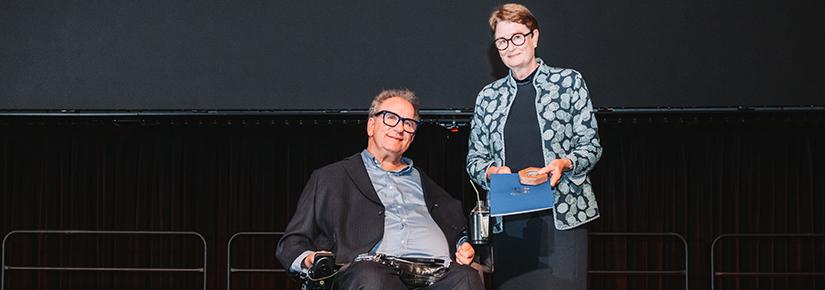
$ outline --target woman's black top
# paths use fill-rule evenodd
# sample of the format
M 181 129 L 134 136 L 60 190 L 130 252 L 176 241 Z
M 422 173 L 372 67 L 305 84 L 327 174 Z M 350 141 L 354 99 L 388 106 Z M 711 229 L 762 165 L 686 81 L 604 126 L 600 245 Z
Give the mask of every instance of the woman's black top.
M 536 91 L 533 85 L 533 77 L 539 69 L 535 69 L 528 77 L 523 80 L 515 80 L 518 86 L 516 95 L 510 108 L 504 130 L 505 156 L 505 164 L 515 173 L 519 170 L 529 167 L 544 167 L 543 151 L 541 135 L 536 108 Z

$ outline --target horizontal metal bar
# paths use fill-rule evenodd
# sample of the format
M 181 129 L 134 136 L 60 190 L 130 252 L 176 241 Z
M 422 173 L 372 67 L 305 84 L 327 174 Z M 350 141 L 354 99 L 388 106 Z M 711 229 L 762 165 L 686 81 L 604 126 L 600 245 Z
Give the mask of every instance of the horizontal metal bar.
M 684 239 L 680 234 L 672 232 L 592 232 L 588 235 L 595 236 L 660 236 L 665 237 L 670 236 Z
M 120 268 L 98 267 L 35 267 L 13 266 L 3 266 L 7 270 L 34 270 L 57 271 L 120 271 L 143 272 L 204 272 L 204 268 Z
M 595 109 L 599 112 L 630 113 L 650 113 L 673 112 L 745 112 L 752 111 L 771 112 L 794 111 L 825 111 L 825 106 L 821 105 L 811 105 L 807 106 L 737 106 L 715 107 L 600 107 Z
M 686 271 L 681 270 L 665 271 L 615 271 L 593 270 L 588 271 L 589 274 L 610 275 L 620 275 L 624 274 L 633 275 L 685 275 Z
M 203 236 L 197 232 L 185 231 L 109 231 L 87 230 L 15 230 L 10 232 L 7 235 L 22 233 L 31 234 L 68 234 L 66 235 L 74 234 L 106 234 L 104 235 L 112 234 L 127 234 L 132 235 L 136 234 L 159 235 L 191 235 L 203 238 Z
M 717 272 L 713 274 L 718 277 L 721 276 L 769 276 L 773 277 L 778 276 L 825 276 L 825 272 Z
M 352 116 L 367 115 L 368 109 L 331 109 L 299 110 L 209 110 L 202 109 L 178 110 L 94 110 L 72 109 L 42 109 L 38 110 L 0 110 L 0 117 L 140 117 L 163 116 L 277 116 L 334 115 Z M 743 112 L 752 111 L 769 112 L 792 111 L 825 111 L 825 105 L 798 105 L 794 106 L 733 106 L 711 107 L 598 107 L 594 109 L 599 113 L 650 113 L 673 112 Z M 422 116 L 472 116 L 473 108 L 465 108 L 443 109 L 432 108 L 419 110 Z
M 245 268 L 230 268 L 230 272 L 286 272 L 286 270 L 282 269 L 263 269 Z
M 248 116 L 259 117 L 264 117 L 271 116 L 275 117 L 294 116 L 366 116 L 369 110 L 363 109 L 356 109 L 352 110 L 342 109 L 340 110 L 273 110 L 269 111 L 265 110 L 192 110 L 166 111 L 164 110 L 124 111 L 66 110 L 48 111 L 16 111 L 0 110 L 0 116 L 17 117 L 159 117 L 168 116 L 191 117 L 201 116 L 220 117 Z M 418 112 L 422 116 L 472 116 L 472 109 L 440 110 L 436 109 L 432 110 L 423 109 Z
M 294 116 L 317 115 L 366 115 L 368 110 L 302 110 L 280 111 L 244 110 L 147 110 L 131 111 L 103 110 L 99 111 L 95 110 L 62 110 L 50 111 L 26 110 L 24 111 L 0 111 L 0 116 L 23 117 L 146 117 L 169 116 L 211 116 L 215 117 L 220 116 Z
M 715 240 L 714 238 L 714 242 L 721 239 L 725 238 L 736 237 L 763 237 L 767 238 L 780 237 L 792 238 L 805 237 L 821 237 L 825 238 L 825 234 L 813 233 L 797 233 L 799 234 L 791 233 L 764 234 L 752 233 L 743 233 L 741 234 L 725 234 L 719 235 Z
M 234 234 L 230 237 L 230 241 L 236 237 L 236 236 L 247 235 L 282 235 L 285 233 L 283 232 L 239 232 Z

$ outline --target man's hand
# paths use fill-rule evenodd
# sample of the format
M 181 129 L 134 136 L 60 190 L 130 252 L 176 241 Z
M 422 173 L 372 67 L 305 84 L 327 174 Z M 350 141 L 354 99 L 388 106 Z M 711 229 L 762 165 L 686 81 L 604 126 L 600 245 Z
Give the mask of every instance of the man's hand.
M 560 159 L 556 159 L 550 162 L 550 164 L 546 166 L 537 172 L 537 174 L 550 174 L 550 184 L 553 188 L 557 185 L 564 171 L 569 170 L 573 168 L 572 161 L 566 158 L 562 158 Z
M 512 173 L 510 168 L 506 166 L 501 166 L 499 167 L 495 166 L 490 166 L 487 170 L 486 172 L 486 176 L 489 181 L 491 174 L 508 174 Z
M 304 259 L 303 264 L 304 268 L 308 269 L 311 268 L 315 261 L 316 254 L 319 253 L 330 253 L 332 252 L 324 251 L 319 251 L 317 252 L 313 251 Z
M 468 265 L 472 263 L 474 257 L 475 251 L 471 245 L 467 241 L 458 248 L 455 254 L 457 263 L 461 265 Z

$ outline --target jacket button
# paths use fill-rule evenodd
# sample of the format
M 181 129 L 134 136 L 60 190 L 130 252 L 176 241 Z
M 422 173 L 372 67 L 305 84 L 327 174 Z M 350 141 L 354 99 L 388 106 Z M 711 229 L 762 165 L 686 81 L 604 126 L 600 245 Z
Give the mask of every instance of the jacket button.
M 432 206 L 437 207 L 440 205 L 438 203 L 433 203 L 435 204 Z
M 384 211 L 383 210 L 379 210 L 378 213 L 378 215 L 383 215 Z

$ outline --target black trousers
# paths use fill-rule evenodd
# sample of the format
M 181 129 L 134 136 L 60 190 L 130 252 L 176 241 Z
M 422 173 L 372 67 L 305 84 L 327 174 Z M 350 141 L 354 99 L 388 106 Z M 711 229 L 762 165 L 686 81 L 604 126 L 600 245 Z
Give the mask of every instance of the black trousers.
M 556 230 L 551 210 L 504 217 L 504 232 L 493 235 L 494 258 L 493 256 L 494 269 L 492 281 L 495 290 L 523 289 L 550 290 L 560 289 L 569 290 L 587 290 L 588 248 L 588 232 L 585 225 L 569 230 Z
M 339 273 L 337 280 L 339 290 L 376 290 L 380 289 L 407 290 L 406 286 L 390 267 L 379 263 L 368 261 L 361 261 L 350 264 L 348 268 Z M 468 290 L 485 289 L 477 271 L 469 266 L 451 263 L 448 271 L 442 279 L 430 286 L 423 289 L 442 290 L 454 289 L 459 290 Z

